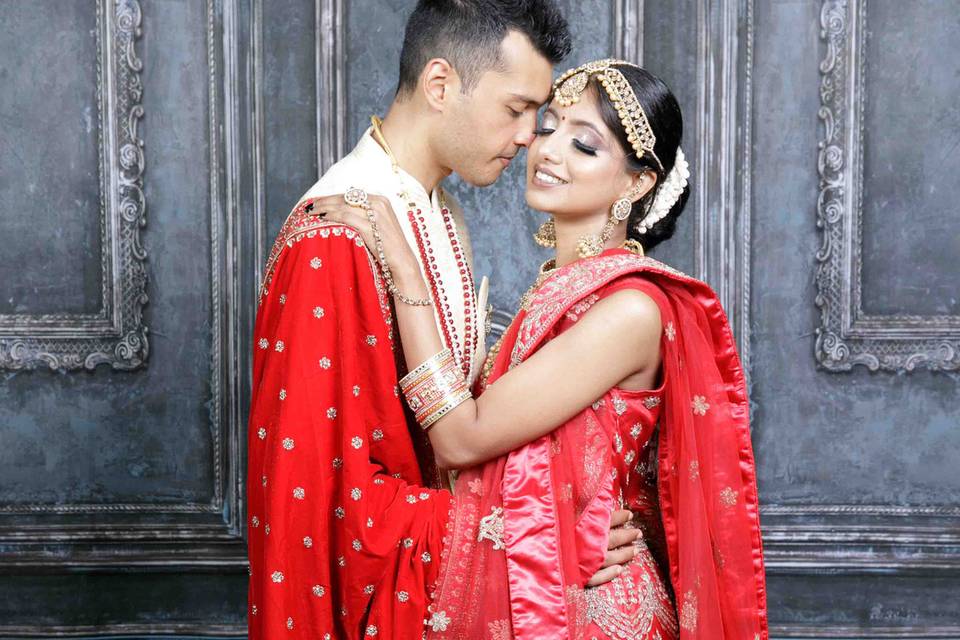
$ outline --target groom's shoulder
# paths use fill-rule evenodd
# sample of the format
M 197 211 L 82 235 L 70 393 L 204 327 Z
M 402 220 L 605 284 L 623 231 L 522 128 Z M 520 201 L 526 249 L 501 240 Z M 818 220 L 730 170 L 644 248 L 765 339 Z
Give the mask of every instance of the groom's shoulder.
M 327 169 L 324 173 L 301 197 L 297 203 L 301 203 L 305 200 L 343 192 L 353 186 L 361 186 L 365 176 L 364 165 L 362 160 L 354 150 Z

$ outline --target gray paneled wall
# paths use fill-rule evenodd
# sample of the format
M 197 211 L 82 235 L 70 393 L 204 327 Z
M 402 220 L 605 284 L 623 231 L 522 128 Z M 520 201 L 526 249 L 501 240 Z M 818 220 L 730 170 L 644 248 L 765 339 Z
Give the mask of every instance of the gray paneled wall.
M 89 0 L 44 0 L 0 6 L 0 226 L 7 241 L 0 258 L 0 455 L 0 636 L 112 633 L 243 635 L 245 613 L 242 477 L 253 295 L 265 254 L 289 208 L 332 160 L 355 143 L 372 113 L 383 113 L 393 93 L 403 24 L 414 0 Z M 639 59 L 671 85 L 685 111 L 685 149 L 693 167 L 692 195 L 675 237 L 657 256 L 710 282 L 723 298 L 750 372 L 774 638 L 960 637 L 956 598 L 960 582 L 960 476 L 956 475 L 958 328 L 956 180 L 957 88 L 960 1 L 595 0 L 563 3 L 577 39 L 571 63 L 613 54 Z M 504 321 L 545 255 L 529 240 L 541 217 L 524 206 L 520 162 L 487 190 L 450 182 L 466 210 L 479 275 L 491 276 L 493 301 Z

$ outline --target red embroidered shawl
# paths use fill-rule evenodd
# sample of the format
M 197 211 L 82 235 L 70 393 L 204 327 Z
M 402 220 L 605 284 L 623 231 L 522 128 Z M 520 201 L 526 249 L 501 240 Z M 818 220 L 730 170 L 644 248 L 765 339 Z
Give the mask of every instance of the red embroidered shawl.
M 324 638 L 421 638 L 427 603 L 426 588 L 435 582 L 451 494 L 426 488 L 421 468 L 436 471 L 432 453 L 418 427 L 412 435 L 398 393 L 390 308 L 376 267 L 357 232 L 310 215 L 311 200 L 298 205 L 280 232 L 268 264 L 254 336 L 253 390 L 249 426 L 248 492 L 250 581 L 248 618 L 250 639 L 281 638 L 320 640 Z
M 753 456 L 749 430 L 749 409 L 744 377 L 727 319 L 714 292 L 706 285 L 658 262 L 619 249 L 560 268 L 535 293 L 528 311 L 521 311 L 507 331 L 487 384 L 495 384 L 498 377 L 533 354 L 571 307 L 609 283 L 628 276 L 658 303 L 664 327 L 661 354 L 665 389 L 658 444 L 658 493 L 668 558 L 668 573 L 675 596 L 682 640 L 767 640 L 765 581 Z M 583 466 L 554 464 L 548 435 L 505 456 L 460 474 L 454 494 L 455 505 L 430 618 L 428 637 L 446 639 L 577 638 L 585 616 L 582 586 L 603 560 L 611 504 Z M 593 415 L 590 406 L 556 431 L 574 443 Z M 574 500 L 563 500 L 558 491 L 567 481 L 579 488 Z

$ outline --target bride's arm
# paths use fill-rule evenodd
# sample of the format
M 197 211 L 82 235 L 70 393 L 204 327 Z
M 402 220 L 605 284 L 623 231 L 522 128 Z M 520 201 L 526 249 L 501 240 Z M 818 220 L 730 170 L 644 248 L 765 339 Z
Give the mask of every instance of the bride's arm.
M 640 291 L 623 290 L 599 301 L 573 326 L 546 344 L 526 360 L 502 376 L 477 399 L 466 401 L 434 424 L 428 432 L 439 465 L 450 468 L 469 467 L 513 450 L 555 429 L 591 404 L 622 380 L 635 373 L 657 366 L 660 334 L 660 314 L 655 302 Z M 412 369 L 443 348 L 429 307 L 398 305 L 397 316 L 407 365 Z M 396 276 L 400 291 L 415 290 L 417 296 L 426 293 L 415 286 L 422 279 L 418 271 Z
M 659 309 L 653 300 L 640 291 L 623 290 L 599 301 L 572 327 L 540 348 L 536 353 L 501 377 L 480 398 L 467 400 L 436 422 L 428 432 L 438 464 L 447 468 L 469 467 L 511 451 L 555 429 L 588 406 L 626 377 L 658 366 L 661 325 Z M 430 298 L 417 261 L 398 228 L 389 203 L 381 198 L 370 196 L 376 211 L 379 230 L 395 283 L 401 293 L 410 298 Z M 437 331 L 432 306 L 411 306 L 396 299 L 395 310 L 408 369 L 412 370 L 445 347 Z M 362 210 L 343 207 L 335 199 L 326 202 L 328 217 L 358 228 L 375 252 L 371 229 Z

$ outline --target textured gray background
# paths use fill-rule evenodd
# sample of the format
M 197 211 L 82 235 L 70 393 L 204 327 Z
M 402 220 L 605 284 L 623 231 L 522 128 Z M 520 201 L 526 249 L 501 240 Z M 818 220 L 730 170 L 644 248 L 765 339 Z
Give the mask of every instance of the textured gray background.
M 143 62 L 147 218 L 149 363 L 137 372 L 5 373 L 0 391 L 0 635 L 125 632 L 241 635 L 246 595 L 237 501 L 225 476 L 225 500 L 214 497 L 216 469 L 244 467 L 241 449 L 255 274 L 290 207 L 318 175 L 317 8 L 323 0 L 143 0 L 143 34 L 136 45 Z M 708 279 L 723 295 L 749 363 L 774 638 L 960 637 L 956 590 L 960 589 L 960 489 L 956 373 L 832 373 L 818 367 L 814 355 L 816 272 L 820 70 L 822 1 L 647 0 L 643 5 L 645 65 L 671 85 L 685 111 L 685 144 L 697 184 L 674 238 L 656 254 L 680 269 Z M 0 313 L 81 312 L 99 305 L 93 2 L 46 1 L 0 4 Z M 960 2 L 869 0 L 865 42 L 863 284 L 864 309 L 873 314 L 958 314 L 958 186 Z M 510 313 L 545 255 L 529 239 L 542 218 L 525 207 L 519 162 L 494 187 L 478 190 L 450 181 L 467 212 L 479 275 L 491 276 L 493 304 Z M 344 148 L 350 149 L 373 113 L 383 113 L 394 90 L 399 44 L 411 0 L 350 0 L 343 11 Z M 610 55 L 615 45 L 613 2 L 563 2 L 577 41 L 571 62 Z M 183 540 L 142 544 L 152 526 L 183 532 Z M 176 506 L 220 503 L 222 514 L 178 513 Z M 124 503 L 155 505 L 159 512 L 115 512 Z M 101 512 L 71 513 L 63 505 L 101 505 Z M 38 548 L 25 540 L 39 531 L 55 541 Z

